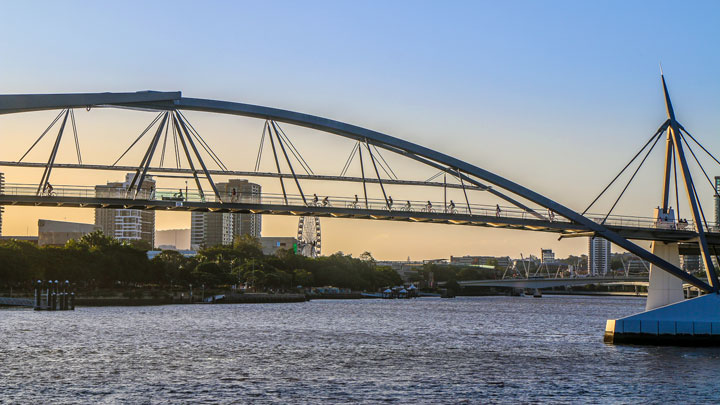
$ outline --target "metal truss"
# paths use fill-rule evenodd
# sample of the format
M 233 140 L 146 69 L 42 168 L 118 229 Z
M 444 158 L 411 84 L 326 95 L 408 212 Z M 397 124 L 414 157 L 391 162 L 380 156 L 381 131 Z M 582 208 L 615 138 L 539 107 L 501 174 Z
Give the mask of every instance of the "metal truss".
M 595 221 L 530 189 L 485 169 L 434 150 L 372 130 L 333 120 L 291 111 L 242 103 L 183 97 L 180 92 L 99 93 L 74 94 L 20 95 L 0 95 L 0 114 L 57 109 L 111 107 L 158 111 L 170 111 L 177 120 L 177 111 L 197 111 L 257 118 L 274 123 L 285 123 L 321 131 L 358 141 L 369 151 L 371 160 L 375 163 L 370 147 L 383 149 L 406 157 L 442 171 L 461 180 L 463 188 L 466 183 L 486 190 L 541 220 L 544 216 L 519 201 L 518 197 L 544 208 L 553 215 L 564 217 L 584 231 L 604 238 L 690 284 L 706 291 L 717 291 L 718 287 L 711 261 L 707 260 L 709 256 L 705 234 L 702 228 L 702 218 L 697 206 L 697 201 L 692 199 L 694 188 L 678 138 L 680 128 L 674 118 L 666 91 L 665 91 L 672 135 L 677 157 L 681 164 L 701 247 L 712 286 L 686 272 L 634 243 L 611 228 Z M 281 179 L 277 150 L 274 154 L 278 168 L 278 175 Z M 202 163 L 206 178 L 210 181 L 210 173 Z M 378 185 L 388 180 L 381 180 L 376 166 Z M 292 176 L 300 189 L 297 176 L 293 171 Z M 199 184 L 197 173 L 192 167 L 193 174 Z M 366 182 L 365 174 L 363 169 L 362 182 Z M 314 207 L 315 212 L 323 207 Z M 191 146 L 196 154 L 198 150 Z

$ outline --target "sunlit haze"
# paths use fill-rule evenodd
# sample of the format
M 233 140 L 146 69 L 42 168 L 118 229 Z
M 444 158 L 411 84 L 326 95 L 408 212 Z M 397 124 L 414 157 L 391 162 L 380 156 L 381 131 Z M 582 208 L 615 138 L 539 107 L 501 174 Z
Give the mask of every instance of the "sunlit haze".
M 666 119 L 659 67 L 661 62 L 679 121 L 712 152 L 720 155 L 720 25 L 707 15 L 718 15 L 719 2 L 672 3 L 668 2 L 558 2 L 550 9 L 544 1 L 423 2 L 419 1 L 369 2 L 235 2 L 63 2 L 4 2 L 0 3 L 0 89 L 1 94 L 160 91 L 182 91 L 183 96 L 242 102 L 307 113 L 368 128 L 437 150 L 508 178 L 573 209 L 581 212 Z M 552 248 L 559 255 L 587 253 L 587 239 L 557 240 L 558 235 L 472 227 L 322 218 L 323 254 L 341 251 L 356 256 L 367 250 L 379 259 L 427 259 L 466 255 L 538 255 L 541 248 Z M 149 112 L 97 108 L 75 111 L 83 164 L 112 164 L 157 114 Z M 263 120 L 187 111 L 185 115 L 230 169 L 253 171 L 263 128 Z M 315 172 L 338 176 L 355 143 L 351 140 L 286 124 L 282 127 Z M 0 161 L 17 161 L 57 115 L 58 110 L 0 116 Z M 663 144 L 657 147 L 613 213 L 648 217 L 660 202 Z M 93 209 L 6 207 L 2 235 L 36 235 L 38 218 L 93 223 Z M 54 169 L 51 183 L 90 186 L 124 179 L 124 172 Z M 306 194 L 351 196 L 363 192 L 360 183 L 302 182 Z M 425 180 L 437 172 L 386 151 L 387 162 L 400 177 Z M 263 216 L 262 236 L 295 236 L 297 217 Z M 39 184 L 42 169 L 0 167 L 8 183 Z M 408 191 L 390 186 L 388 192 L 398 200 L 443 200 L 442 188 Z M 157 212 L 157 230 L 190 228 L 190 213 Z M 692 162 L 700 198 L 711 219 L 713 195 L 700 169 Z M 55 137 L 51 131 L 23 161 L 46 162 Z M 77 157 L 71 135 L 60 146 L 57 163 L 74 163 Z M 147 137 L 118 163 L 132 166 L 140 163 L 148 141 Z M 626 177 L 591 211 L 605 214 L 625 184 Z M 280 193 L 277 178 L 248 178 L 261 184 L 264 192 Z M 699 157 L 709 176 L 720 175 L 720 167 L 704 155 Z M 159 187 L 185 188 L 185 179 L 159 178 Z M 275 171 L 274 162 L 266 150 L 261 163 L 262 171 Z M 473 202 L 495 205 L 497 201 L 480 192 L 472 195 Z M 462 191 L 453 190 L 448 198 L 463 202 Z M 382 197 L 377 184 L 368 188 L 374 198 Z M 359 175 L 357 161 L 347 174 Z M 687 217 L 686 202 L 679 209 Z M 175 165 L 170 154 L 165 165 Z

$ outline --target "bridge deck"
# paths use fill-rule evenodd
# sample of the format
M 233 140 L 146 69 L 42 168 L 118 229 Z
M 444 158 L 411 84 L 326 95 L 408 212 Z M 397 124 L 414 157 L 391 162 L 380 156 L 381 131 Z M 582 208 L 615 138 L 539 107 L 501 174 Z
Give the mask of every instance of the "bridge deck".
M 648 277 L 579 277 L 577 278 L 546 278 L 487 280 L 462 281 L 458 283 L 464 287 L 499 287 L 522 288 L 546 288 L 566 286 L 574 286 L 598 284 L 615 284 L 638 285 L 648 285 Z
M 297 196 L 290 198 L 288 204 L 284 204 L 281 197 L 263 197 L 261 203 L 241 202 L 211 202 L 163 199 L 100 198 L 91 196 L 42 196 L 14 194 L 2 194 L 0 198 L 0 205 L 134 209 L 151 210 L 228 212 L 235 213 L 248 213 L 268 215 L 291 215 L 296 216 L 313 215 L 324 217 L 346 218 L 448 224 L 559 233 L 562 237 L 591 235 L 592 231 L 583 225 L 560 218 L 556 220 L 542 219 L 523 212 L 504 210 L 500 215 L 492 214 L 489 208 L 473 208 L 472 214 L 441 212 L 429 212 L 398 209 L 389 210 L 376 202 L 365 209 L 363 204 L 353 206 L 349 200 L 339 202 L 344 206 L 303 205 Z M 639 220 L 626 220 L 619 225 L 605 223 L 608 228 L 628 239 L 694 243 L 697 235 L 693 230 L 660 228 Z M 720 245 L 720 233 L 708 233 L 708 240 L 711 245 Z

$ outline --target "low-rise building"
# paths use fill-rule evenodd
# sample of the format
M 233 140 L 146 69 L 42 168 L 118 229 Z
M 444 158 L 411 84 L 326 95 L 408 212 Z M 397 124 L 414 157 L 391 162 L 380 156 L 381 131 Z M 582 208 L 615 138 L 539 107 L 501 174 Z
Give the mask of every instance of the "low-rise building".
M 147 251 L 147 257 L 151 260 L 157 256 L 165 250 L 174 250 L 186 257 L 192 257 L 197 255 L 197 251 L 193 250 L 184 250 L 168 249 L 164 249 L 162 250 L 153 250 Z
M 478 256 L 473 256 L 467 255 L 462 257 L 450 256 L 450 264 L 455 265 L 477 266 L 480 265 L 494 265 L 500 268 L 505 268 L 509 267 L 512 263 L 510 257 Z
M 294 251 L 292 252 L 297 253 L 297 239 L 293 237 L 261 237 L 259 238 L 262 248 L 263 254 L 268 255 L 273 255 L 282 249 Z
M 386 266 L 391 268 L 397 272 L 400 275 L 404 282 L 410 282 L 417 281 L 418 276 L 420 271 L 425 263 L 421 261 L 379 261 L 375 263 L 378 266 Z
M 64 246 L 68 241 L 81 238 L 85 235 L 93 232 L 97 230 L 102 230 L 101 226 L 93 224 L 38 219 L 38 246 Z

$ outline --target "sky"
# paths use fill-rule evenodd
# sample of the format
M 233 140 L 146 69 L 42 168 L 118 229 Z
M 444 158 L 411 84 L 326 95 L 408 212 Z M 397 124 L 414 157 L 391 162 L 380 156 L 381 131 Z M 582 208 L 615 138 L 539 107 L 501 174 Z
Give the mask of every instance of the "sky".
M 720 2 L 611 1 L 595 2 L 559 1 L 377 1 L 355 2 L 333 1 L 241 1 L 5 2 L 0 3 L 0 94 L 159 90 L 183 92 L 183 96 L 243 102 L 314 114 L 383 132 L 451 155 L 510 179 L 580 212 L 640 148 L 666 117 L 659 76 L 661 62 L 679 121 L 711 151 L 720 155 L 720 79 Z M 324 253 L 369 251 L 378 259 L 422 259 L 467 255 L 538 255 L 540 248 L 553 248 L 560 256 L 586 252 L 586 240 L 558 240 L 554 234 L 436 225 L 334 219 L 322 220 Z M 111 164 L 152 119 L 152 113 L 97 110 L 76 112 L 84 163 Z M 263 123 L 256 120 L 188 112 L 188 118 L 231 169 L 250 170 L 254 165 Z M 287 125 L 283 127 L 317 173 L 338 174 L 353 145 L 336 137 Z M 649 216 L 660 201 L 663 144 L 659 145 L 638 174 L 614 213 Z M 39 112 L 0 117 L 0 160 L 17 160 L 58 112 Z M 93 210 L 7 207 L 3 220 L 3 235 L 37 234 L 37 218 L 93 222 Z M 83 172 L 54 170 L 53 184 L 93 185 L 122 179 L 122 172 Z M 296 217 L 263 217 L 263 236 L 295 235 Z M 434 173 L 393 156 L 386 156 L 401 177 L 421 179 Z M 4 167 L 7 183 L 38 183 L 42 171 Z M 159 213 L 156 229 L 189 228 L 189 214 Z M 321 195 L 353 195 L 358 185 L 311 184 L 304 187 Z M 712 218 L 712 190 L 698 169 L 692 169 L 705 210 Z M 45 162 L 53 140 L 49 135 L 28 156 L 27 161 Z M 440 190 L 391 191 L 397 199 L 428 199 L 426 192 L 441 198 Z M 63 141 L 57 162 L 73 162 L 74 147 L 69 137 Z M 608 196 L 593 211 L 605 213 L 625 183 L 608 191 Z M 718 164 L 698 155 L 709 176 L 720 175 Z M 279 192 L 277 180 L 259 179 L 265 192 Z M 125 156 L 123 164 L 139 163 L 143 147 Z M 164 179 L 161 186 L 180 187 L 185 182 Z M 476 195 L 472 202 L 494 204 L 487 196 Z M 262 168 L 272 170 L 270 157 L 266 155 Z

